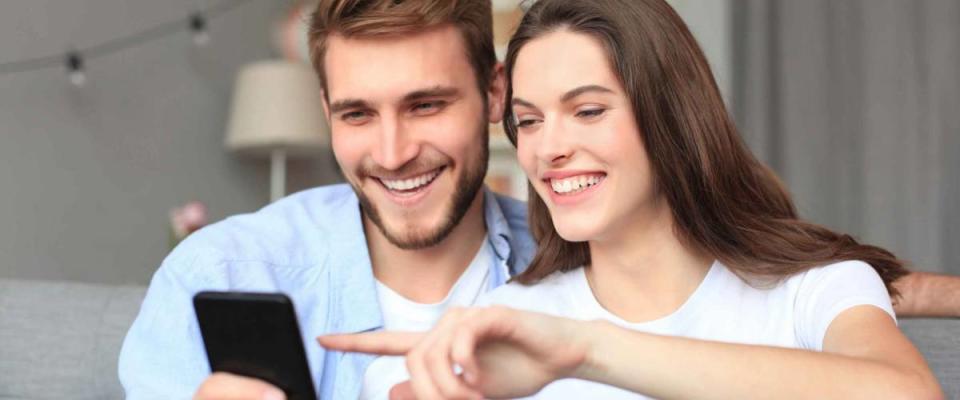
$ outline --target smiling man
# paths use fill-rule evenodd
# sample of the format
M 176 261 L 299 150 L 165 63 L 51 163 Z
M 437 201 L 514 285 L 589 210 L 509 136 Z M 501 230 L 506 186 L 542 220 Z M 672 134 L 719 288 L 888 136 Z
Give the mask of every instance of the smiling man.
M 348 184 L 317 188 L 289 196 L 253 214 L 233 217 L 195 233 L 167 258 L 154 277 L 140 313 L 126 338 L 120 361 L 120 377 L 129 398 L 225 398 L 236 392 L 255 399 L 277 391 L 259 381 L 225 374 L 211 375 L 190 300 L 200 290 L 282 291 L 295 302 L 312 375 L 321 399 L 385 398 L 392 385 L 407 378 L 403 359 L 327 352 L 311 339 L 332 332 L 359 332 L 381 329 L 428 330 L 449 306 L 472 304 L 480 294 L 500 285 L 527 265 L 534 249 L 525 222 L 525 204 L 494 195 L 483 187 L 488 155 L 488 127 L 503 115 L 504 79 L 494 53 L 490 2 L 481 0 L 346 1 L 324 0 L 313 17 L 310 37 L 315 67 L 323 85 L 325 112 L 331 125 L 333 150 Z
M 482 184 L 487 164 L 488 124 L 498 122 L 503 114 L 505 81 L 494 54 L 490 0 L 322 0 L 311 22 L 310 42 L 325 101 L 324 111 L 331 125 L 333 150 L 348 184 L 320 187 L 289 196 L 255 213 L 232 217 L 193 234 L 167 257 L 153 278 L 141 311 L 124 341 L 118 372 L 129 399 L 159 398 L 238 399 L 283 398 L 276 388 L 249 378 L 210 372 L 191 302 L 193 294 L 203 290 L 278 291 L 289 295 L 296 305 L 312 377 L 322 399 L 385 398 L 392 385 L 408 378 L 403 359 L 330 352 L 315 344 L 312 338 L 329 333 L 351 333 L 378 330 L 428 330 L 450 306 L 471 305 L 480 294 L 501 284 L 527 266 L 535 248 L 527 230 L 525 205 L 490 193 Z M 909 300 L 914 292 L 903 290 Z

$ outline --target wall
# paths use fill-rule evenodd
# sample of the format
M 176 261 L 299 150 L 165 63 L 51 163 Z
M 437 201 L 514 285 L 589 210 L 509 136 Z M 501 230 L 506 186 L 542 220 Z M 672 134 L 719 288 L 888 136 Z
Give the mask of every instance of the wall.
M 168 250 L 168 209 L 190 200 L 205 201 L 214 220 L 232 214 L 253 211 L 265 204 L 268 196 L 268 165 L 265 161 L 239 159 L 225 152 L 222 143 L 234 75 L 247 62 L 273 57 L 269 34 L 273 19 L 284 12 L 287 2 L 254 0 L 210 21 L 211 42 L 204 48 L 195 47 L 186 31 L 88 62 L 87 85 L 78 89 L 69 84 L 61 67 L 0 77 L 0 278 L 59 279 L 109 283 L 146 283 Z M 63 52 L 69 47 L 83 48 L 154 25 L 184 18 L 201 3 L 184 0 L 151 1 L 147 0 L 20 0 L 4 2 L 0 16 L 0 63 Z M 339 179 L 329 154 L 319 160 L 291 163 L 290 191 Z

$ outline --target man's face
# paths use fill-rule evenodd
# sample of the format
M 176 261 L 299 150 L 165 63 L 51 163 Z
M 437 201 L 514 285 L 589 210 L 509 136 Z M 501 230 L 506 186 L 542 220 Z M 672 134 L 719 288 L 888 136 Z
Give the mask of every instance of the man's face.
M 347 38 L 337 35 L 329 36 L 324 62 L 327 82 L 327 115 L 331 125 L 333 150 L 344 175 L 359 197 L 364 213 L 394 245 L 406 249 L 429 247 L 442 241 L 454 228 L 477 197 L 486 172 L 488 147 L 488 120 L 496 118 L 500 110 L 488 110 L 485 101 L 487 93 L 479 91 L 460 33 L 453 27 L 443 27 L 411 35 L 370 38 Z

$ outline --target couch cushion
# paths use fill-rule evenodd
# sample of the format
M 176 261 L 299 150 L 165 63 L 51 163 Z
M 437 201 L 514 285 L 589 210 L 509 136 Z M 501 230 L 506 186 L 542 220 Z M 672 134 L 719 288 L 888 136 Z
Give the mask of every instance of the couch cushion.
M 133 286 L 116 286 L 76 283 L 0 279 L 0 398 L 49 399 L 121 399 L 123 395 L 117 376 L 117 361 L 123 338 L 136 315 L 145 292 L 145 287 Z
M 901 328 L 923 354 L 939 380 L 947 399 L 960 399 L 960 319 L 905 319 L 900 322 Z

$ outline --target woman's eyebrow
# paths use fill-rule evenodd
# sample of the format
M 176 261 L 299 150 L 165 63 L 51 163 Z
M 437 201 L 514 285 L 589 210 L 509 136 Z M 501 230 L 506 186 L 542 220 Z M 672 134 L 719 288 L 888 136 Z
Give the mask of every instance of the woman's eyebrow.
M 567 102 L 585 93 L 593 92 L 602 93 L 615 93 L 613 90 L 599 85 L 592 84 L 590 85 L 585 85 L 577 87 L 568 91 L 561 96 L 561 102 Z M 518 97 L 515 97 L 511 100 L 511 104 L 515 106 L 523 106 L 533 108 L 537 108 L 533 103 Z
M 534 104 L 521 98 L 515 97 L 511 100 L 511 104 L 515 106 L 520 105 L 518 106 L 523 106 L 531 108 L 537 108 Z
M 614 91 L 608 88 L 598 85 L 585 85 L 573 89 L 565 93 L 561 98 L 561 102 L 566 102 L 582 94 L 590 92 L 609 93 L 614 93 Z

